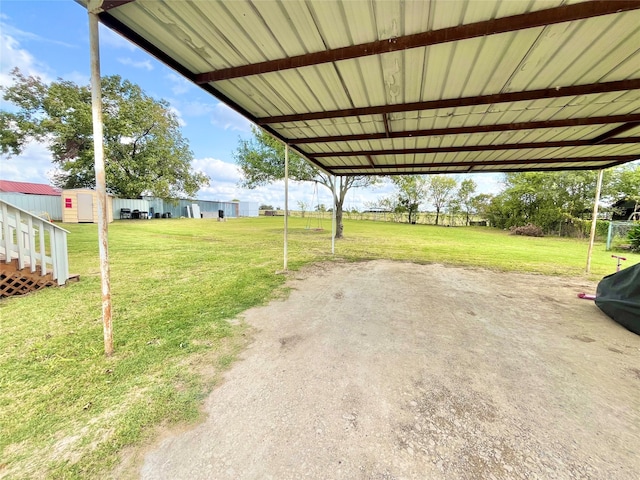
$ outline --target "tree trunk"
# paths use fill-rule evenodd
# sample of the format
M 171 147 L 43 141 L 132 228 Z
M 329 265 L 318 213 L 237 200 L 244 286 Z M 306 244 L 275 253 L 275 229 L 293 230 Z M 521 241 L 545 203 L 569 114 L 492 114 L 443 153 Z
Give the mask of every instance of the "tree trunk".
M 438 207 L 436 210 L 435 226 L 436 225 L 438 225 L 439 220 L 439 216 L 440 210 Z
M 343 238 L 343 209 L 342 202 L 338 203 L 337 202 L 335 207 L 336 209 L 336 239 L 340 239 Z

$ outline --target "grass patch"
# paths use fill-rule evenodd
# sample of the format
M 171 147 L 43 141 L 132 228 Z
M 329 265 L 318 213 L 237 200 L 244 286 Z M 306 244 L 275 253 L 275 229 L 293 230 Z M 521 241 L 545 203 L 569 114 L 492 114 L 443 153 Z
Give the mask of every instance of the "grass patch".
M 284 293 L 284 276 L 273 274 L 282 268 L 282 217 L 220 221 L 183 219 L 116 222 L 110 226 L 110 254 L 116 355 L 108 359 L 103 354 L 97 231 L 95 225 L 64 225 L 70 230 L 69 245 L 71 271 L 81 275 L 81 281 L 60 289 L 46 289 L 35 294 L 7 299 L 0 303 L 0 477 L 31 478 L 93 478 L 103 476 L 119 462 L 119 453 L 126 447 L 144 442 L 159 423 L 197 421 L 202 401 L 245 343 L 248 333 L 245 326 L 232 320 L 245 310 Z M 294 269 L 311 262 L 332 259 L 356 260 L 386 258 L 424 263 L 433 262 L 545 274 L 581 275 L 585 267 L 587 242 L 577 240 L 510 236 L 505 232 L 482 228 L 453 228 L 345 220 L 346 239 L 336 242 L 336 257 L 330 256 L 330 231 L 305 230 L 306 219 L 290 219 L 289 268 Z M 592 263 L 593 279 L 615 271 L 615 263 L 602 244 L 597 244 Z M 629 254 L 626 266 L 638 263 L 640 255 Z

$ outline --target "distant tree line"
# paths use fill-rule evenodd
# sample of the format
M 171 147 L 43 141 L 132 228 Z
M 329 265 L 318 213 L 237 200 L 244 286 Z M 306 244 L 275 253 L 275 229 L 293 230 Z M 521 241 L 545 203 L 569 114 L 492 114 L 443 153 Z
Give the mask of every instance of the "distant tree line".
M 418 175 L 391 177 L 395 192 L 369 204 L 367 208 L 374 208 L 394 214 L 396 221 L 416 223 L 419 215 L 424 215 L 427 207 L 435 213 L 435 224 L 439 225 L 442 215 L 446 214 L 464 217 L 464 224 L 468 225 L 473 217 L 485 220 L 492 226 L 504 229 L 532 224 L 538 227 L 545 233 L 555 233 L 572 230 L 567 225 L 591 218 L 595 197 L 597 173 L 593 171 L 563 171 L 559 172 L 538 172 L 506 173 L 503 180 L 504 188 L 499 194 L 476 194 L 478 184 L 470 177 L 459 181 L 454 176 L 444 175 L 427 176 Z M 601 197 L 601 206 L 608 207 L 618 200 L 635 201 L 636 207 L 640 207 L 640 165 L 636 163 L 605 171 Z

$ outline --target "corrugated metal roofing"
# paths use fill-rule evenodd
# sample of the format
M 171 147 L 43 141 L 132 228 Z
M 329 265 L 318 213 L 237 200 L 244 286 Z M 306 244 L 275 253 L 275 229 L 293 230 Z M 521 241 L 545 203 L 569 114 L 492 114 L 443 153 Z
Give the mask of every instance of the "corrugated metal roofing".
M 105 0 L 99 19 L 285 142 L 320 168 L 337 175 L 584 169 L 608 167 L 640 158 L 640 1 L 528 0 L 435 0 L 411 1 L 389 0 L 330 0 L 301 2 L 276 0 L 212 1 L 183 1 Z
M 61 190 L 45 184 L 0 180 L 0 192 L 7 192 L 27 194 L 38 195 L 46 195 L 61 196 Z

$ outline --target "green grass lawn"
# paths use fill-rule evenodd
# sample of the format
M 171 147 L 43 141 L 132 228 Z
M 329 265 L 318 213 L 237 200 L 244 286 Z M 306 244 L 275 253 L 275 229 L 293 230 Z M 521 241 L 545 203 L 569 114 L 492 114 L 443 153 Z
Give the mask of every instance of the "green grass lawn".
M 102 478 L 118 463 L 123 447 L 143 444 L 160 424 L 198 420 L 201 402 L 246 343 L 251 333 L 241 322 L 232 321 L 242 311 L 287 293 L 283 287 L 285 276 L 274 273 L 282 268 L 282 218 L 267 217 L 216 222 L 211 220 L 165 219 L 146 221 L 117 221 L 109 227 L 115 355 L 106 359 L 103 353 L 97 230 L 95 225 L 68 225 L 71 272 L 81 274 L 80 282 L 0 301 L 0 477 L 23 478 Z M 306 219 L 290 219 L 289 267 L 294 270 L 310 262 L 336 259 L 359 260 L 385 258 L 418 262 L 433 262 L 554 275 L 583 275 L 588 242 L 567 239 L 516 237 L 488 228 L 453 228 L 345 220 L 345 239 L 336 242 L 336 257 L 330 255 L 330 222 L 325 222 L 325 231 L 305 230 Z M 591 280 L 615 271 L 615 263 L 602 244 L 595 244 Z M 640 262 L 640 255 L 629 254 L 626 266 Z

